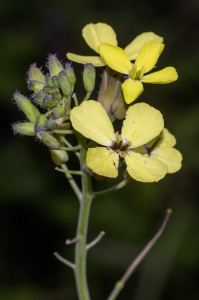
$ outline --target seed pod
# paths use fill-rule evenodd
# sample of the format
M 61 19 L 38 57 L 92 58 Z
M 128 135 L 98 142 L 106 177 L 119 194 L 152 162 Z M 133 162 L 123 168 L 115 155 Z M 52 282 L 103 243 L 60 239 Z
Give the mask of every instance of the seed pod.
M 39 110 L 35 107 L 31 101 L 24 96 L 19 93 L 15 93 L 14 96 L 14 98 L 18 106 L 24 113 L 29 120 L 29 121 L 34 122 L 36 119 L 40 114 Z
M 68 77 L 64 71 L 63 71 L 59 73 L 58 78 L 59 85 L 64 95 L 66 96 L 70 95 L 72 91 L 71 87 L 71 83 Z
M 17 123 L 12 126 L 13 129 L 15 133 L 18 133 L 24 135 L 33 136 L 35 135 L 34 128 L 34 124 L 35 126 L 34 122 L 25 122 L 23 123 Z
M 72 85 L 73 84 L 74 85 L 76 81 L 76 77 L 73 69 L 71 66 L 71 65 L 68 64 L 65 68 L 65 72 L 67 75 Z
M 60 148 L 60 144 L 58 140 L 49 133 L 44 131 L 40 131 L 42 132 L 38 132 L 36 135 L 43 143 L 51 149 L 54 150 L 58 150 Z
M 53 161 L 56 165 L 60 165 L 68 161 L 68 155 L 66 151 L 60 150 L 50 150 L 51 157 Z
M 32 90 L 36 93 L 44 88 L 45 84 L 45 78 L 41 70 L 36 67 L 36 64 L 33 64 L 30 68 L 28 72 L 29 80 L 29 84 Z
M 83 79 L 84 85 L 86 91 L 91 93 L 94 89 L 95 85 L 95 79 L 96 77 L 95 68 L 92 64 L 88 63 L 89 64 L 84 65 L 83 75 Z
M 41 114 L 42 115 L 38 116 L 35 122 L 35 133 L 39 132 L 46 129 L 46 125 L 47 119 L 45 115 Z
M 49 71 L 51 76 L 57 76 L 62 70 L 63 72 L 63 67 L 59 60 L 57 59 L 56 55 L 50 55 L 48 59 L 48 65 Z

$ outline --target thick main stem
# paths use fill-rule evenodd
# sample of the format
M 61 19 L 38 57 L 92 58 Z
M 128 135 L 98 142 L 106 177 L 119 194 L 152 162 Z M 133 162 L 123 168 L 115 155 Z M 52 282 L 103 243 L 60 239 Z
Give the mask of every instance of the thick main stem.
M 86 260 L 87 252 L 86 248 L 87 236 L 87 231 L 88 223 L 90 208 L 93 197 L 92 191 L 91 180 L 90 175 L 83 169 L 86 164 L 85 160 L 86 156 L 87 147 L 85 138 L 78 133 L 76 133 L 79 144 L 82 146 L 80 154 L 81 171 L 83 175 L 82 178 L 82 190 L 83 194 L 82 196 L 79 216 L 77 232 L 77 238 L 79 239 L 76 244 L 75 259 L 75 271 L 74 269 L 75 275 L 77 288 L 79 300 L 90 300 L 90 297 L 87 283 L 86 270 Z

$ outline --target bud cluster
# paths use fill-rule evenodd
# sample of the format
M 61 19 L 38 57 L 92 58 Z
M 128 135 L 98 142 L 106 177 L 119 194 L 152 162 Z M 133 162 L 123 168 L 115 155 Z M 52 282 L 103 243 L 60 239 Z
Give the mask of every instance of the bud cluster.
M 70 113 L 70 108 L 71 98 L 76 80 L 74 72 L 70 64 L 63 66 L 56 56 L 57 55 L 49 55 L 47 66 L 50 73 L 44 74 L 34 63 L 30 68 L 28 72 L 28 86 L 33 92 L 30 99 L 22 95 L 18 91 L 14 95 L 14 99 L 20 110 L 22 110 L 28 120 L 22 123 L 17 123 L 13 125 L 14 132 L 24 135 L 35 136 L 52 150 L 56 150 L 60 149 L 60 141 L 51 131 L 60 125 L 65 129 L 70 127 L 70 123 L 65 123 Z M 39 109 L 34 105 L 37 105 L 46 111 L 44 114 L 40 113 Z

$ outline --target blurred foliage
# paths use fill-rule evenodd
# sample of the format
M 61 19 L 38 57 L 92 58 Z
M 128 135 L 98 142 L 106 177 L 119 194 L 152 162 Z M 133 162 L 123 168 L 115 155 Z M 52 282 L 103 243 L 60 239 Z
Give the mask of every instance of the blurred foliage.
M 88 277 L 92 299 L 106 299 L 113 287 L 135 256 L 157 231 L 163 219 L 166 208 L 171 207 L 173 212 L 164 234 L 128 282 L 118 299 L 146 300 L 185 299 L 193 300 L 198 299 L 198 283 L 199 251 L 198 228 L 199 222 L 198 187 L 199 165 L 197 150 L 199 143 L 199 130 L 198 75 L 199 51 L 198 32 L 199 2 L 194 0 L 168 1 L 147 0 L 133 1 L 78 0 L 36 1 L 12 0 L 8 1 L 2 0 L 0 6 L 1 28 L 1 48 L 0 97 L 1 101 L 0 120 L 1 148 L 0 163 L 1 167 L 0 182 L 1 197 L 0 206 L 0 278 L 0 299 L 31 300 L 69 300 L 77 299 L 73 272 L 55 259 L 52 254 L 57 251 L 69 260 L 73 260 L 74 245 L 65 246 L 65 240 L 75 236 L 79 205 L 63 174 L 54 171 L 54 166 L 50 158 L 49 150 L 29 137 L 14 136 L 10 124 L 18 120 L 23 120 L 23 115 L 11 101 L 12 96 L 16 89 L 25 95 L 30 94 L 26 87 L 25 74 L 31 63 L 37 62 L 39 67 L 45 64 L 48 53 L 57 53 L 59 58 L 66 62 L 66 51 L 84 55 L 92 55 L 92 51 L 86 44 L 81 35 L 82 28 L 88 23 L 106 22 L 115 29 L 120 46 L 124 47 L 137 35 L 146 31 L 153 31 L 164 38 L 166 46 L 158 62 L 157 69 L 173 65 L 179 73 L 179 80 L 169 85 L 145 85 L 145 92 L 139 97 L 138 101 L 146 102 L 160 110 L 164 115 L 166 127 L 176 136 L 178 148 L 183 155 L 183 168 L 178 173 L 166 176 L 164 180 L 154 184 L 135 183 L 112 195 L 94 200 L 91 210 L 89 237 L 90 242 L 102 229 L 107 233 L 99 244 L 88 252 Z M 85 96 L 82 79 L 82 65 L 74 64 L 77 78 L 76 91 L 79 100 Z M 113 185 L 122 179 L 122 174 L 119 178 L 108 183 L 93 182 L 95 190 L 101 190 Z M 96 100 L 102 68 L 97 70 L 97 84 L 91 98 Z M 70 154 L 69 168 L 78 168 L 78 163 L 74 155 Z

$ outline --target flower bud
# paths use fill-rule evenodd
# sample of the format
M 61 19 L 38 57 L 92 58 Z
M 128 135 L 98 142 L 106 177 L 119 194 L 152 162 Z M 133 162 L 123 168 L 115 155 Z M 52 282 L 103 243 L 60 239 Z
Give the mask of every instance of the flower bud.
M 53 161 L 56 165 L 60 165 L 68 161 L 68 155 L 66 151 L 60 150 L 50 150 L 51 157 Z
M 58 78 L 59 85 L 64 95 L 66 96 L 70 95 L 72 91 L 71 87 L 71 83 L 70 80 L 66 74 L 65 71 L 63 71 L 59 73 Z
M 28 72 L 29 80 L 29 84 L 32 90 L 36 93 L 44 88 L 45 84 L 45 78 L 41 70 L 36 67 L 36 64 L 33 64 L 30 68 Z
M 96 79 L 95 67 L 90 63 L 88 63 L 84 65 L 83 75 L 83 79 L 84 85 L 86 91 L 91 93 L 94 89 L 95 85 L 95 77 Z
M 48 65 L 49 71 L 51 76 L 57 76 L 62 70 L 63 72 L 63 67 L 62 65 L 57 58 L 56 55 L 49 55 L 48 61 Z
M 15 93 L 14 96 L 14 98 L 18 106 L 23 112 L 29 120 L 29 121 L 34 122 L 36 119 L 40 114 L 39 110 L 35 107 L 31 101 L 24 96 L 19 93 Z
M 56 76 L 55 75 L 52 79 L 55 86 L 55 87 L 59 88 L 59 86 L 58 77 Z
M 43 101 L 45 96 L 45 94 L 43 90 L 40 91 L 36 94 L 33 95 L 33 101 L 38 105 L 42 106 L 43 105 Z
M 45 84 L 41 82 L 37 81 L 33 80 L 35 81 L 29 81 L 29 83 L 28 83 L 30 88 L 31 88 L 34 93 L 36 93 L 40 91 L 44 88 Z
M 65 68 L 65 72 L 67 75 L 72 85 L 73 84 L 74 85 L 76 81 L 76 77 L 73 69 L 69 63 Z
M 35 135 L 34 126 L 34 122 L 25 122 L 23 123 L 17 123 L 12 126 L 13 129 L 15 133 L 18 133 L 24 135 L 33 136 Z
M 58 119 L 64 116 L 65 116 L 66 112 L 66 104 L 64 100 L 61 100 L 55 109 L 54 108 L 53 115 L 53 119 Z
M 124 119 L 126 112 L 129 106 L 130 105 L 127 105 L 124 99 L 124 97 L 122 91 L 119 91 L 118 94 L 113 102 L 110 107 L 110 111 L 109 115 L 110 117 L 114 116 L 115 118 L 120 120 Z
M 46 125 L 47 119 L 45 115 L 41 114 L 42 115 L 38 116 L 35 122 L 35 133 L 39 132 L 46 129 Z
M 49 133 L 44 131 L 40 131 L 42 132 L 38 132 L 36 135 L 43 143 L 51 149 L 54 150 L 58 150 L 60 148 L 60 144 L 58 140 Z
M 51 87 L 55 87 L 53 80 L 53 79 L 50 75 L 46 75 L 45 77 L 46 85 Z
M 43 100 L 43 104 L 47 109 L 51 109 L 52 108 L 56 105 L 58 100 L 54 98 L 54 95 L 46 95 Z

